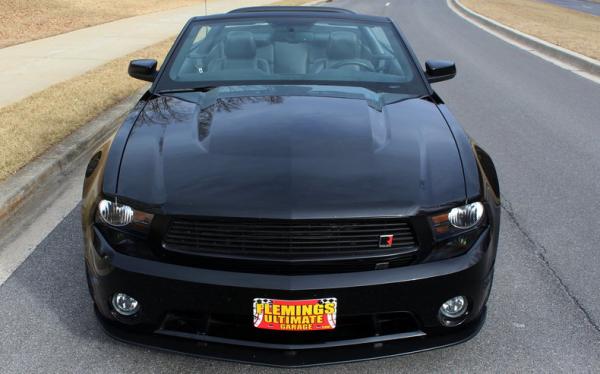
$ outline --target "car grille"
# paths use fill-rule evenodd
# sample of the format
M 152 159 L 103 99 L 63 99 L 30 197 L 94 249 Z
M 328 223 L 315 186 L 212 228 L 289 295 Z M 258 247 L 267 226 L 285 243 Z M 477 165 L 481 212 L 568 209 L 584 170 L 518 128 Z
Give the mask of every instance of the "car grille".
M 394 266 L 406 265 L 414 261 L 417 244 L 412 228 L 406 220 L 396 219 L 324 220 L 278 220 L 256 219 L 221 219 L 172 219 L 163 240 L 163 246 L 166 250 L 179 253 L 207 256 L 215 258 L 252 261 L 273 262 L 282 265 L 292 265 L 296 267 L 310 265 L 314 272 L 326 271 L 330 263 L 335 264 L 342 271 L 368 270 L 381 261 L 392 261 Z M 393 245 L 388 248 L 380 248 L 380 235 L 394 235 Z

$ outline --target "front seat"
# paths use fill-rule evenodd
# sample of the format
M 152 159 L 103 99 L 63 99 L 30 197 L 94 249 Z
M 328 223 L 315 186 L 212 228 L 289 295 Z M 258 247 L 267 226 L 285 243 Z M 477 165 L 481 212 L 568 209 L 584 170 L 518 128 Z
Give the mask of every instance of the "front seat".
M 234 31 L 227 34 L 224 44 L 224 57 L 215 59 L 208 64 L 208 71 L 241 70 L 258 70 L 268 74 L 271 71 L 267 61 L 257 57 L 255 40 L 252 32 L 242 31 Z
M 326 58 L 315 61 L 312 69 L 314 73 L 318 73 L 326 69 L 341 69 L 358 71 L 365 70 L 373 71 L 375 66 L 368 60 L 360 57 L 361 47 L 357 36 L 354 32 L 346 31 L 336 31 L 331 33 L 326 52 Z

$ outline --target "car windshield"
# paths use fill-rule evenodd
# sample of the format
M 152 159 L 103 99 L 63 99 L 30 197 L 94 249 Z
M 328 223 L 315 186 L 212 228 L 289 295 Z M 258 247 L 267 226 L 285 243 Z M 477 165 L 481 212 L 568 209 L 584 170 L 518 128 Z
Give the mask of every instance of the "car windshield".
M 390 92 L 411 95 L 424 95 L 428 92 L 415 63 L 394 26 L 390 22 L 302 17 L 290 17 L 286 16 L 204 21 L 194 21 L 188 26 L 165 66 L 160 79 L 156 85 L 157 91 L 187 89 L 198 89 L 217 86 L 239 85 L 336 85 L 364 87 L 377 92 Z

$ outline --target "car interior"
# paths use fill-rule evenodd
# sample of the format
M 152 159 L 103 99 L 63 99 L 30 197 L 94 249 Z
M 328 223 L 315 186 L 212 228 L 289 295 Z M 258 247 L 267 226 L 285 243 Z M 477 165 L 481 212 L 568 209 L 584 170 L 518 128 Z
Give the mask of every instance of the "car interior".
M 179 49 L 169 72 L 169 77 L 175 81 L 219 80 L 242 79 L 326 79 L 353 79 L 402 82 L 412 79 L 412 71 L 409 65 L 409 59 L 399 41 L 389 37 L 390 31 L 380 26 L 350 25 L 340 25 L 315 22 L 306 22 L 278 24 L 265 22 L 251 24 L 199 25 L 189 33 Z

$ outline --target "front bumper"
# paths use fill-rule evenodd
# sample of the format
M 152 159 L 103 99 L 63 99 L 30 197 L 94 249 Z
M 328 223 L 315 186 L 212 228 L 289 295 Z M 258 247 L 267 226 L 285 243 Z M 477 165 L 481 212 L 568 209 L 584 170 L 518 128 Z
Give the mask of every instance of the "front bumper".
M 476 335 L 485 320 L 485 305 L 491 288 L 497 241 L 486 230 L 466 254 L 452 259 L 424 264 L 383 270 L 351 273 L 288 276 L 242 273 L 194 268 L 156 262 L 124 255 L 114 251 L 96 229 L 96 239 L 86 244 L 86 262 L 90 288 L 99 319 L 106 332 L 117 339 L 143 345 L 213 358 L 278 366 L 302 366 L 353 361 L 411 353 L 460 343 Z M 338 301 L 338 326 L 335 330 L 316 333 L 331 333 L 314 340 L 314 332 L 290 332 L 257 330 L 252 325 L 252 300 L 257 297 L 293 300 L 335 297 Z M 457 327 L 442 327 L 438 319 L 439 306 L 446 300 L 457 295 L 465 295 L 470 302 L 467 319 Z M 134 317 L 122 317 L 112 310 L 110 299 L 115 292 L 124 292 L 138 299 L 142 308 Z M 380 322 L 387 318 L 395 319 L 393 323 Z M 352 326 L 349 321 L 362 321 Z

